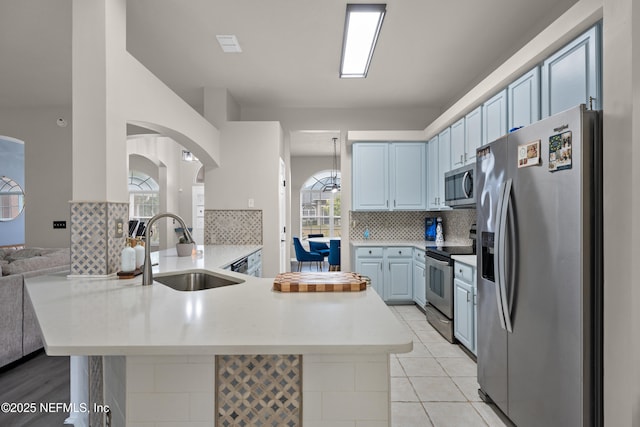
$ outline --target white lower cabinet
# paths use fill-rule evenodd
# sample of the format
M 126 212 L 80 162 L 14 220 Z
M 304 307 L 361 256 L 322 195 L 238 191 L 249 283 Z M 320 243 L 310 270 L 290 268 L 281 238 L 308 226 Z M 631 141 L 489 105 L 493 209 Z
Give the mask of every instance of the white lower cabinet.
M 412 301 L 413 295 L 413 249 L 410 247 L 389 247 L 385 249 L 385 256 L 387 267 L 385 281 L 385 294 L 384 301 L 397 302 L 402 301 L 407 302 Z
M 382 297 L 385 302 L 411 302 L 413 298 L 413 247 L 360 247 L 355 249 L 355 260 L 356 272 L 370 278 L 372 288 Z
M 371 281 L 371 286 L 384 300 L 383 281 L 383 265 L 384 261 L 383 252 L 383 248 L 379 247 L 362 247 L 356 249 L 355 253 L 356 263 L 356 272 L 362 275 L 369 277 Z
M 477 316 L 476 303 L 477 299 L 476 292 L 476 270 L 474 266 L 468 265 L 456 260 L 454 270 L 454 334 L 457 340 L 474 354 L 476 354 L 477 346 Z

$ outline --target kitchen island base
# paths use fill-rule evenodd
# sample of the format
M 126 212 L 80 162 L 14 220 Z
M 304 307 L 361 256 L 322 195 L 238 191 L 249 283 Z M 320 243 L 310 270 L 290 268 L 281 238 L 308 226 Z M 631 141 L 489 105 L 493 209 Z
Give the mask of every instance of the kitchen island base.
M 87 406 L 104 405 L 110 409 L 111 424 L 132 427 L 150 426 L 170 422 L 184 427 L 273 425 L 314 427 L 340 425 L 355 427 L 362 424 L 382 427 L 390 425 L 390 387 L 389 354 L 346 354 L 269 355 L 169 356 L 103 356 L 103 376 L 104 402 L 92 402 Z

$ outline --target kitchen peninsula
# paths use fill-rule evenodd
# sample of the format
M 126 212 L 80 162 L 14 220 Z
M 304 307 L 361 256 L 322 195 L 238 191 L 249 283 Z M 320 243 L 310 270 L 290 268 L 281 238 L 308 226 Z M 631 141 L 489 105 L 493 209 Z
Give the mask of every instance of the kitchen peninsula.
M 412 337 L 372 289 L 361 292 L 311 293 L 279 293 L 272 290 L 273 280 L 238 274 L 220 268 L 261 248 L 257 246 L 203 246 L 201 254 L 178 258 L 174 250 L 160 251 L 153 276 L 159 277 L 165 273 L 204 270 L 242 283 L 218 288 L 192 292 L 177 291 L 159 283 L 143 287 L 140 277 L 124 280 L 113 278 L 69 278 L 61 274 L 29 279 L 26 285 L 42 330 L 46 352 L 50 355 L 101 356 L 104 398 L 96 403 L 109 405 L 114 426 L 171 421 L 182 426 L 231 425 L 244 417 L 249 425 L 279 417 L 280 425 L 334 425 L 339 422 L 375 421 L 377 425 L 390 425 L 389 354 L 412 351 Z

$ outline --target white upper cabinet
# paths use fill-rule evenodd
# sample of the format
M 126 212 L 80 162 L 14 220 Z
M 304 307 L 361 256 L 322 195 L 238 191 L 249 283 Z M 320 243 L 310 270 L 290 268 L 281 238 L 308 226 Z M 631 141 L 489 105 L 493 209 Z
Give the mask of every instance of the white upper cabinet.
M 480 106 L 466 115 L 465 118 L 465 137 L 466 155 L 465 164 L 475 163 L 476 159 L 476 151 L 482 144 L 482 107 Z
M 427 191 L 427 199 L 428 209 L 433 209 L 438 208 L 439 204 L 438 199 L 440 197 L 439 190 L 439 169 L 438 165 L 439 157 L 439 153 L 438 136 L 436 136 L 427 142 L 427 174 L 428 172 L 427 182 L 428 186 Z
M 425 143 L 415 142 L 399 143 L 353 143 L 353 209 L 363 211 L 386 210 L 426 210 L 427 179 L 426 174 L 426 148 Z
M 426 145 L 423 143 L 393 143 L 390 145 L 391 167 L 391 189 L 390 193 L 391 197 L 392 209 L 397 210 L 422 210 L 426 209 L 427 178 L 426 177 Z
M 465 146 L 465 119 L 463 118 L 451 125 L 451 168 L 454 169 L 463 166 L 465 162 L 466 147 Z
M 508 116 L 508 129 L 526 126 L 540 120 L 540 84 L 539 86 L 540 74 L 539 67 L 536 67 L 508 86 L 508 103 L 509 107 Z
M 389 146 L 385 143 L 358 143 L 353 145 L 353 157 L 352 161 L 353 173 L 353 206 L 354 210 L 389 210 Z
M 507 133 L 507 90 L 504 89 L 483 104 L 482 110 L 483 120 L 483 144 L 491 142 Z
M 451 170 L 451 128 L 447 128 L 437 136 L 428 141 L 427 156 L 428 186 L 427 193 L 428 209 L 437 209 L 448 208 L 444 202 L 444 173 Z
M 590 97 L 594 98 L 594 109 L 601 109 L 601 88 L 600 65 L 599 26 L 595 26 L 543 62 L 541 75 L 542 85 L 542 118 L 547 117 L 582 103 L 588 106 Z

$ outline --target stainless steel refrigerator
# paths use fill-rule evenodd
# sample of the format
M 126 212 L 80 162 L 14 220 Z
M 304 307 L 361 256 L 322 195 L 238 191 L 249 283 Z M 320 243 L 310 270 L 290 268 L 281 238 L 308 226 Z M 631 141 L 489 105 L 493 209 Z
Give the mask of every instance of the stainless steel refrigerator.
M 601 118 L 599 112 L 586 110 L 582 105 L 517 130 L 477 150 L 477 237 L 478 292 L 477 357 L 479 392 L 484 401 L 492 401 L 519 427 L 536 426 L 602 426 L 602 213 Z

